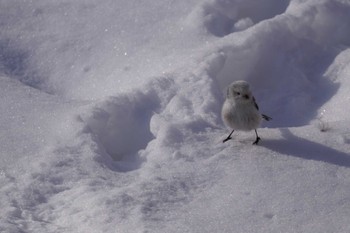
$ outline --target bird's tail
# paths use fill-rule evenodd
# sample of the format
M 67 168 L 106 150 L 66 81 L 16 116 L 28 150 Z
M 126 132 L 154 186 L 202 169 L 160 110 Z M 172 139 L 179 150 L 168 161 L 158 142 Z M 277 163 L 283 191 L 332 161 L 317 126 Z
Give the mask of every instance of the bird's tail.
M 262 114 L 262 118 L 267 121 L 273 120 L 272 119 L 272 118 L 264 114 Z

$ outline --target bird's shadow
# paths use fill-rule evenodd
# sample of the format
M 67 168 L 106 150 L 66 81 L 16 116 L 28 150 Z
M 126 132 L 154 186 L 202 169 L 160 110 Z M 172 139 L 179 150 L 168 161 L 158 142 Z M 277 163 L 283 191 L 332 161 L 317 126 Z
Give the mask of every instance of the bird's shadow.
M 307 139 L 298 137 L 293 134 L 290 130 L 285 128 L 280 130 L 284 139 L 268 140 L 264 140 L 261 146 L 276 152 L 287 155 L 305 159 L 310 160 L 319 161 L 331 164 L 350 168 L 350 154 L 342 152 L 326 146 L 319 143 L 314 142 Z

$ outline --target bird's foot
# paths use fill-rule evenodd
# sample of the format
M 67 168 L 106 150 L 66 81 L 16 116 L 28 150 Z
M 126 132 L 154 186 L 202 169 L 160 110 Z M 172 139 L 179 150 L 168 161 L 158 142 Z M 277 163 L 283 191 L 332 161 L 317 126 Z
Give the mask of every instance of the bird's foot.
M 258 145 L 258 144 L 261 139 L 260 137 L 257 137 L 255 141 L 254 140 L 253 145 Z
M 231 135 L 230 137 L 229 135 L 227 138 L 223 140 L 223 144 L 224 143 L 227 141 L 232 139 Z

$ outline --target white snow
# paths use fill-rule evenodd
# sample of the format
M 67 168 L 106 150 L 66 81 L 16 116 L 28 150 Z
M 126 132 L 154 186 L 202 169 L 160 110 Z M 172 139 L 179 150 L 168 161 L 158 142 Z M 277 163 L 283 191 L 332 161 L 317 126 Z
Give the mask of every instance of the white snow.
M 60 1 L 0 0 L 0 224 L 0 232 L 12 233 L 89 232 L 192 232 L 231 232 L 235 233 L 258 232 L 329 232 L 350 233 L 350 93 L 350 2 L 346 0 L 224 0 L 182 1 L 92 0 Z M 234 80 L 245 80 L 249 82 L 262 112 L 274 118 L 257 130 L 262 139 L 258 146 L 251 145 L 255 137 L 254 131 L 234 133 L 232 141 L 221 143 L 229 132 L 221 121 L 220 113 L 226 86 Z

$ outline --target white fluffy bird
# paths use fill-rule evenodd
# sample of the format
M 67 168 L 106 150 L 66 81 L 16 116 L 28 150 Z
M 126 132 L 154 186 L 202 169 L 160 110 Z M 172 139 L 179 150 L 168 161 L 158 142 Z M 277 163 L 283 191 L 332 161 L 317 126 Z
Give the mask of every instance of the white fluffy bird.
M 222 110 L 222 118 L 225 125 L 233 129 L 226 139 L 222 140 L 225 142 L 231 139 L 231 135 L 235 130 L 240 131 L 248 131 L 255 130 L 256 135 L 256 139 L 253 144 L 256 145 L 260 140 L 257 131 L 262 119 L 269 121 L 272 118 L 260 113 L 259 108 L 249 88 L 249 84 L 245 81 L 235 81 L 228 86 L 226 99 L 223 105 Z

